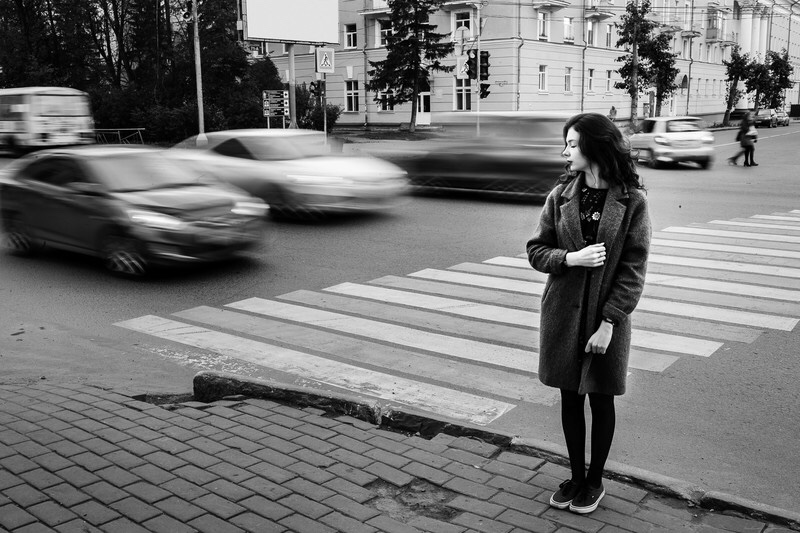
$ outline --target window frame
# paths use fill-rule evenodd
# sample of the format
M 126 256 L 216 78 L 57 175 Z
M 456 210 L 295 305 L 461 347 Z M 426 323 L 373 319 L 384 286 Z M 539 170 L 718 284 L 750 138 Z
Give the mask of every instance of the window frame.
M 595 68 L 589 68 L 587 75 L 587 93 L 595 93 Z
M 391 20 L 387 19 L 382 19 L 378 18 L 380 19 L 376 19 L 375 30 L 376 34 L 375 37 L 376 47 L 386 47 L 387 41 L 389 35 L 393 34 L 393 29 L 391 24 Z M 388 23 L 388 29 L 384 27 L 384 23 Z
M 358 29 L 356 23 L 349 23 L 343 25 L 343 36 L 344 40 L 343 44 L 343 48 L 348 49 L 352 49 L 357 48 L 358 44 Z
M 539 41 L 549 41 L 550 28 L 549 27 L 550 17 L 548 16 L 548 12 L 539 10 L 537 13 L 537 33 Z
M 345 80 L 345 112 L 351 113 L 355 113 L 359 112 L 359 93 L 358 80 Z
M 563 17 L 563 30 L 564 32 L 563 41 L 574 44 L 575 38 L 575 17 Z
M 453 107 L 455 111 L 472 111 L 472 86 L 471 79 L 464 79 L 454 78 L 454 96 Z
M 570 94 L 573 92 L 572 87 L 572 83 L 573 83 L 572 79 L 573 67 L 564 67 L 565 72 L 564 75 L 564 92 Z
M 548 66 L 544 64 L 540 64 L 538 71 L 538 89 L 539 93 L 547 93 L 548 91 L 547 89 L 549 80 L 548 79 Z

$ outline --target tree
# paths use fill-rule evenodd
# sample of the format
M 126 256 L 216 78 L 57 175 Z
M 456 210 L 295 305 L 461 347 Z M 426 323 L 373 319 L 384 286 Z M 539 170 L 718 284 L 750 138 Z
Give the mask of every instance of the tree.
M 366 85 L 366 90 L 376 92 L 375 102 L 381 101 L 380 93 L 386 93 L 386 103 L 391 106 L 409 102 L 416 103 L 421 86 L 428 84 L 430 73 L 434 71 L 449 72 L 456 67 L 443 65 L 441 60 L 452 53 L 454 46 L 452 42 L 441 42 L 448 34 L 436 33 L 434 25 L 429 22 L 430 15 L 439 10 L 445 0 L 388 0 L 392 32 L 387 37 L 387 58 L 382 61 L 370 62 L 371 69 L 368 74 L 373 78 Z M 409 131 L 415 131 L 415 126 L 417 106 L 412 104 Z
M 766 96 L 765 104 L 770 108 L 782 108 L 785 100 L 785 90 L 793 87 L 792 75 L 794 70 L 791 64 L 787 50 L 783 49 L 780 53 L 773 51 L 767 52 L 767 59 L 773 82 Z
M 639 65 L 639 50 L 647 44 L 657 24 L 646 16 L 651 12 L 651 5 L 649 0 L 632 0 L 627 3 L 625 13 L 620 18 L 620 36 L 616 46 L 630 51 L 616 60 L 624 64 L 618 71 L 623 81 L 615 83 L 615 88 L 626 90 L 631 98 L 631 126 L 635 128 L 636 119 L 638 115 L 638 94 L 650 85 L 648 80 L 652 78 L 652 74 L 647 70 L 647 65 Z
M 748 93 L 755 93 L 754 99 L 756 112 L 760 108 L 764 106 L 765 99 L 768 99 L 773 81 L 770 70 L 766 64 L 761 63 L 754 59 L 748 65 L 747 70 L 748 74 L 745 80 L 745 85 Z
M 739 45 L 734 45 L 732 49 L 730 60 L 723 60 L 723 64 L 726 68 L 728 86 L 727 87 L 727 98 L 726 109 L 723 120 L 723 126 L 730 126 L 730 114 L 734 106 L 746 93 L 738 88 L 739 81 L 748 77 L 750 60 L 748 54 L 741 54 Z
M 680 71 L 675 65 L 676 54 L 672 53 L 670 44 L 671 38 L 667 33 L 658 33 L 655 37 L 644 43 L 641 49 L 641 55 L 646 58 L 649 65 L 647 83 L 656 90 L 656 104 L 655 115 L 660 117 L 663 102 L 671 97 L 678 88 L 676 79 Z

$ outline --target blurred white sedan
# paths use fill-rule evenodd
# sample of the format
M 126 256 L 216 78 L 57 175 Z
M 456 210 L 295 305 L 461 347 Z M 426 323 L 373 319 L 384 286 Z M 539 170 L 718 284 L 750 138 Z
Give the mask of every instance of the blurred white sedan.
M 631 149 L 638 153 L 638 159 L 654 168 L 667 164 L 672 164 L 684 162 L 693 162 L 698 164 L 701 168 L 706 169 L 712 165 L 714 158 L 714 136 L 705 126 L 701 118 L 690 116 L 677 116 L 675 117 L 656 117 L 648 118 L 642 121 L 640 131 L 630 136 Z
M 287 129 L 246 129 L 213 132 L 205 134 L 205 142 L 194 136 L 179 143 L 171 151 L 180 158 L 197 163 L 217 177 L 244 190 L 268 203 L 273 215 L 296 215 L 371 210 L 376 210 L 397 205 L 409 190 L 407 172 L 392 163 L 371 157 L 332 154 L 323 133 L 309 130 Z

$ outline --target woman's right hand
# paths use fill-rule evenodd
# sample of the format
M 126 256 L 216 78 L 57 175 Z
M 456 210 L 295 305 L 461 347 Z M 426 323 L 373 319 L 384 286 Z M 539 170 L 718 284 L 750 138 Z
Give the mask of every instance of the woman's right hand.
M 568 267 L 579 266 L 589 268 L 595 268 L 603 265 L 606 257 L 606 251 L 604 243 L 597 243 L 585 247 L 579 251 L 567 253 L 566 258 Z

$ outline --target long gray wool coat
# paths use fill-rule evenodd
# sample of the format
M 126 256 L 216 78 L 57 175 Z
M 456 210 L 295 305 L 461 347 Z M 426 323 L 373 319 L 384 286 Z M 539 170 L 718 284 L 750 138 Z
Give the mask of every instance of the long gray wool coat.
M 548 275 L 541 302 L 539 378 L 545 385 L 578 392 L 624 395 L 631 338 L 630 315 L 638 303 L 643 290 L 651 233 L 651 226 L 644 192 L 638 189 L 613 186 L 607 193 L 596 242 L 606 244 L 606 260 L 604 266 L 592 268 L 566 266 L 566 254 L 584 247 L 579 215 L 580 191 L 585 179 L 581 176 L 557 185 L 550 193 L 543 208 L 538 226 L 526 246 L 529 261 L 533 268 Z M 584 353 L 586 344 L 604 316 L 616 321 L 611 341 L 605 354 Z M 584 290 L 588 290 L 588 297 L 584 299 Z

